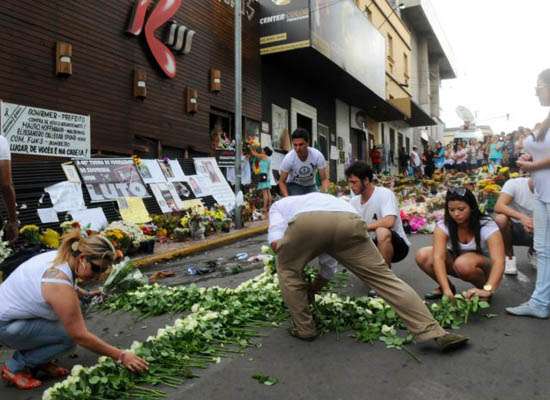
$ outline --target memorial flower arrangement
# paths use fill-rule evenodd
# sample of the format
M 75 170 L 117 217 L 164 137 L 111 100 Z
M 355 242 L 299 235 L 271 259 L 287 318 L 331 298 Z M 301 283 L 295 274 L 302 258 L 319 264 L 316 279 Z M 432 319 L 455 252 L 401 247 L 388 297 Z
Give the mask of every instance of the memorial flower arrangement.
M 143 318 L 166 313 L 190 312 L 185 318 L 176 319 L 173 324 L 159 330 L 143 342 L 134 341 L 129 350 L 147 360 L 150 366 L 147 372 L 139 375 L 131 373 L 107 357 L 100 357 L 97 364 L 88 368 L 78 365 L 73 368 L 70 376 L 44 392 L 43 400 L 138 398 L 148 400 L 157 399 L 167 396 L 157 388 L 161 385 L 174 387 L 195 376 L 193 370 L 205 368 L 210 364 L 221 362 L 221 358 L 235 353 L 240 354 L 245 347 L 252 346 L 260 328 L 269 327 L 281 323 L 287 316 L 274 269 L 275 261 L 273 256 L 264 258 L 265 272 L 233 289 L 216 287 L 200 288 L 192 285 L 185 287 L 163 287 L 157 284 L 145 286 L 110 298 L 104 306 L 112 311 L 121 310 L 137 313 Z M 403 346 L 412 341 L 412 336 L 403 330 L 403 325 L 392 308 L 380 298 L 340 296 L 334 293 L 325 293 L 316 296 L 314 310 L 320 331 L 352 331 L 356 339 L 363 342 L 382 341 L 388 348 L 407 349 Z M 456 303 L 445 299 L 430 306 L 432 311 L 445 327 L 455 328 L 468 321 L 469 317 L 484 308 L 488 307 L 488 303 L 475 299 L 469 302 L 458 295 Z M 263 251 L 272 253 L 266 246 Z

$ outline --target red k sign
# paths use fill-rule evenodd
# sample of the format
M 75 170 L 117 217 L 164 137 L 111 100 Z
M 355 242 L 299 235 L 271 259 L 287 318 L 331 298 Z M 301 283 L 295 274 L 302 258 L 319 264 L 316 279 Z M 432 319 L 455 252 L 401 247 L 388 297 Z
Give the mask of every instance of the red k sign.
M 136 0 L 134 6 L 127 32 L 136 36 L 140 35 L 143 29 L 147 44 L 154 58 L 163 72 L 170 78 L 176 77 L 176 60 L 174 55 L 170 49 L 159 39 L 155 36 L 155 32 L 173 17 L 181 6 L 181 0 L 159 0 L 148 16 L 146 22 L 147 11 L 153 0 Z M 190 52 L 193 39 L 195 32 L 188 29 L 184 26 L 172 21 L 169 36 L 166 43 L 177 51 L 186 54 Z

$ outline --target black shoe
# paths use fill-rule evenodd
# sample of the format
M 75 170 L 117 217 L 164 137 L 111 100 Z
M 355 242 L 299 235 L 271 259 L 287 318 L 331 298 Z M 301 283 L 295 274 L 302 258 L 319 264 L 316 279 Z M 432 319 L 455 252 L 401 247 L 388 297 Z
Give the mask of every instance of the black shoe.
M 442 298 L 443 296 L 443 291 L 441 287 L 437 288 L 431 292 L 426 293 L 424 296 L 425 300 L 438 300 Z M 456 294 L 456 290 L 455 286 L 451 283 L 449 281 L 451 290 L 454 294 Z
M 466 345 L 469 339 L 468 337 L 462 335 L 450 333 L 446 333 L 446 334 L 440 337 L 434 338 L 437 345 L 442 352 L 448 352 L 453 351 Z
M 371 289 L 368 292 L 368 296 L 371 297 L 378 297 L 378 295 L 376 291 L 377 290 Z

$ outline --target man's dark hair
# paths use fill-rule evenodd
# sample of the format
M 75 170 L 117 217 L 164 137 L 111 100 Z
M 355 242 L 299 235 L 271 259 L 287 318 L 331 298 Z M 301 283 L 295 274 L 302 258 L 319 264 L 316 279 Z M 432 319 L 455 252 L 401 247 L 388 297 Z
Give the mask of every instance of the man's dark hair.
M 263 148 L 263 152 L 269 157 L 273 154 L 273 152 L 270 148 L 266 146 L 266 147 Z
M 309 143 L 309 137 L 310 137 L 309 133 L 306 129 L 302 128 L 298 128 L 292 133 L 291 138 L 292 140 L 297 139 L 302 139 L 305 141 Z
M 345 174 L 347 178 L 353 175 L 360 179 L 362 181 L 368 178 L 369 182 L 373 182 L 373 176 L 374 174 L 372 168 L 366 163 L 362 161 L 357 161 L 352 164 L 345 170 Z

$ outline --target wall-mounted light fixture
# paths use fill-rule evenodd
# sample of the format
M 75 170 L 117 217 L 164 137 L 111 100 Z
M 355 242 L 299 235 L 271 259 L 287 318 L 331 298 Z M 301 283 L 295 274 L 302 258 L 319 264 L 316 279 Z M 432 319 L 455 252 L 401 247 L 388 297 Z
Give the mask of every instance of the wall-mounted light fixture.
M 147 75 L 146 71 L 140 68 L 135 68 L 134 71 L 133 89 L 133 93 L 134 97 L 144 99 L 147 95 Z
M 197 112 L 198 110 L 198 90 L 187 87 L 185 90 L 185 94 L 186 104 L 185 111 L 188 113 L 193 114 Z
M 56 75 L 61 76 L 68 76 L 72 75 L 72 45 L 69 43 L 60 41 L 56 41 Z
M 210 91 L 216 93 L 220 92 L 221 90 L 221 71 L 217 69 L 211 68 L 210 71 Z

